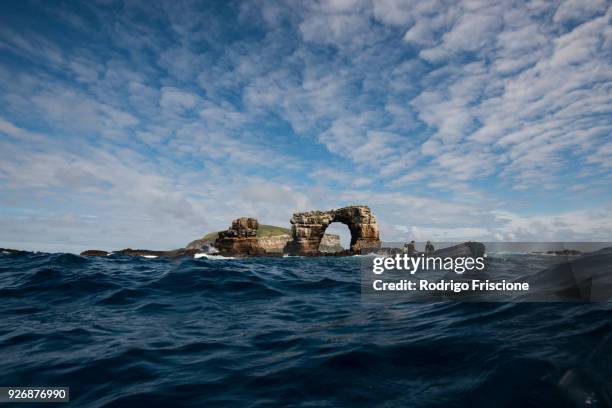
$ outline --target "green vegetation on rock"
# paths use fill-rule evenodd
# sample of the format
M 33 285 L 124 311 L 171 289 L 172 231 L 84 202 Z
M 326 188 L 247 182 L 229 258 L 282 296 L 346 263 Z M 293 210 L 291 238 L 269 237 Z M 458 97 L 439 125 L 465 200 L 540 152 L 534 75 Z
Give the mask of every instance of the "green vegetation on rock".
M 270 237 L 282 235 L 287 235 L 291 236 L 292 234 L 291 229 L 271 225 L 259 224 L 257 231 L 257 237 Z M 208 241 L 214 241 L 218 236 L 218 231 L 212 232 L 205 235 L 201 240 Z
M 287 235 L 291 236 L 292 234 L 291 229 L 271 225 L 259 224 L 257 231 L 257 237 L 268 237 L 282 235 Z

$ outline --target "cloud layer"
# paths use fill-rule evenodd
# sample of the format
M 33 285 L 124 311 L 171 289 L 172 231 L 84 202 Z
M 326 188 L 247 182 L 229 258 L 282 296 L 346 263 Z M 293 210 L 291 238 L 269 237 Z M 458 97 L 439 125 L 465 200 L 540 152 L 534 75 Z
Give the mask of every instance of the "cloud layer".
M 610 5 L 607 1 L 522 2 L 468 1 L 336 0 L 305 2 L 234 2 L 222 5 L 209 2 L 105 2 L 86 4 L 3 4 L 0 47 L 0 244 L 46 250 L 64 242 L 69 250 L 96 247 L 144 246 L 154 248 L 178 247 L 208 231 L 226 227 L 237 215 L 257 216 L 261 222 L 285 225 L 294 210 L 336 207 L 358 202 L 370 204 L 382 224 L 384 240 L 404 239 L 611 240 L 612 27 Z

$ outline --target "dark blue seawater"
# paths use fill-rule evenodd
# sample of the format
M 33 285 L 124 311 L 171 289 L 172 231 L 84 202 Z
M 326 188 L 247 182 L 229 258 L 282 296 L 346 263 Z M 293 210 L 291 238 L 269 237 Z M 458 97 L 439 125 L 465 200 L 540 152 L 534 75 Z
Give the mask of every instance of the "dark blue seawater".
M 23 254 L 0 254 L 0 386 L 70 386 L 72 406 L 216 407 L 320 406 L 440 407 L 609 406 L 612 372 L 611 342 L 612 316 L 609 304 L 470 303 L 448 302 L 371 304 L 361 301 L 358 258 L 281 258 L 229 260 L 185 259 L 178 260 L 125 257 L 88 258 L 67 254 Z M 545 268 L 552 258 L 515 255 L 503 260 L 504 268 L 523 268 L 527 263 Z

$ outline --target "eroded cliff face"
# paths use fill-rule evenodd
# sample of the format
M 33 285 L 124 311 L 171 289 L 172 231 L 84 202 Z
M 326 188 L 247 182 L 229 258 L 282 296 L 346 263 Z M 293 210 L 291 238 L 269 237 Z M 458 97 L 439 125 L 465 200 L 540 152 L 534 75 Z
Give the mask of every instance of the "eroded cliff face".
M 277 236 L 261 237 L 258 238 L 259 246 L 263 248 L 266 252 L 273 253 L 278 253 L 282 252 L 286 246 L 293 238 L 289 235 L 286 234 L 276 235 Z M 340 240 L 340 236 L 333 234 L 324 234 L 320 244 L 319 249 L 322 252 L 336 252 L 341 251 L 344 249 L 341 245 Z
M 371 248 L 379 248 L 381 244 L 377 222 L 368 206 L 350 206 L 326 211 L 315 211 L 295 213 L 291 219 L 293 238 L 286 246 L 285 252 L 295 255 L 315 255 L 319 252 L 319 248 L 327 227 L 334 222 L 339 222 L 347 225 L 351 233 L 350 252 L 359 253 L 362 249 Z
M 253 218 L 244 217 L 233 220 L 231 227 L 224 231 L 219 232 L 218 237 L 215 241 L 214 245 L 221 255 L 228 256 L 250 256 L 265 255 L 265 250 L 259 244 L 257 236 L 258 221 Z
M 280 235 L 264 237 L 258 237 L 259 246 L 263 248 L 267 252 L 282 252 L 284 247 L 285 247 L 286 243 L 292 239 L 290 235 L 286 234 L 282 234 Z

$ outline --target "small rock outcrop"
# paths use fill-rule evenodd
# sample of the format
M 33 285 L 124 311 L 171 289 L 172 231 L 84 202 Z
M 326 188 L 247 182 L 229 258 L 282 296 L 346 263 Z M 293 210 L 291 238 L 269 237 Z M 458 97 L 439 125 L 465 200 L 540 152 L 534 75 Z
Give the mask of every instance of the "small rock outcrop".
M 81 256 L 94 256 L 92 257 L 101 256 L 106 256 L 110 255 L 107 251 L 99 250 L 87 250 L 80 253 Z
M 4 253 L 9 254 L 9 253 L 14 254 L 18 254 L 25 253 L 26 251 L 14 249 L 6 248 L 0 248 L 0 253 Z
M 156 257 L 167 257 L 174 258 L 186 256 L 192 256 L 199 252 L 196 250 L 183 248 L 166 251 L 127 248 L 111 252 L 100 250 L 87 250 L 80 253 L 81 256 L 98 257 L 104 257 L 115 254 L 127 256 Z
M 435 250 L 431 256 L 445 258 L 471 257 L 475 258 L 484 256 L 486 252 L 486 246 L 482 243 L 473 241 L 469 241 L 451 246 Z M 368 252 L 383 256 L 389 256 L 402 255 L 407 252 L 406 248 L 394 247 L 380 247 L 382 248 L 372 250 Z M 411 255 L 417 256 L 425 255 L 425 253 L 418 250 Z
M 192 256 L 199 251 L 194 250 L 182 248 L 173 250 L 166 251 L 162 251 L 141 249 L 135 249 L 127 248 L 118 251 L 114 251 L 113 253 L 127 256 L 143 256 L 160 257 L 160 256 L 173 258 L 185 256 Z
M 253 218 L 242 217 L 234 220 L 230 228 L 224 231 L 219 232 L 218 237 L 215 241 L 214 246 L 223 256 L 252 256 L 265 255 L 265 250 L 259 244 L 257 236 L 258 221 Z
M 350 252 L 354 254 L 359 253 L 364 249 L 379 248 L 381 244 L 377 222 L 369 207 L 365 206 L 350 206 L 326 211 L 315 211 L 295 213 L 291 219 L 293 240 L 285 246 L 285 252 L 292 255 L 315 255 L 320 253 L 320 245 L 327 228 L 332 222 L 339 222 L 347 225 L 351 234 Z
M 440 249 L 434 251 L 433 256 L 440 257 L 449 257 L 453 258 L 462 257 L 471 257 L 475 258 L 479 257 L 483 257 L 486 251 L 485 245 L 483 243 L 471 241 L 466 242 L 462 243 L 449 247 Z
M 566 249 L 562 249 L 564 250 L 548 251 L 546 253 L 547 255 L 568 256 L 577 256 L 582 255 L 582 252 L 578 250 Z

